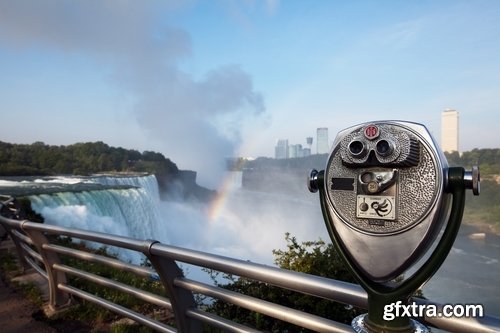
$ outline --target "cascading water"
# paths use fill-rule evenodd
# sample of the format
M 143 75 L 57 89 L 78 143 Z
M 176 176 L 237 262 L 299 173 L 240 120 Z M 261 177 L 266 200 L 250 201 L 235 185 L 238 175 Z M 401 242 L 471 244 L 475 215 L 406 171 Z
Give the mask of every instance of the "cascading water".
M 95 182 L 104 185 L 112 186 L 117 185 L 126 185 L 133 186 L 144 189 L 151 198 L 152 200 L 157 201 L 159 200 L 159 191 L 157 179 L 154 175 L 149 175 L 145 176 L 130 176 L 132 177 L 124 176 L 97 176 L 90 178 Z
M 44 217 L 46 223 L 67 227 L 88 230 L 141 239 L 154 239 L 164 242 L 168 242 L 167 234 L 163 231 L 158 211 L 159 193 L 157 181 L 154 175 L 149 176 L 129 177 L 98 176 L 84 179 L 88 182 L 93 182 L 108 186 L 125 185 L 134 186 L 130 188 L 108 189 L 90 191 L 60 192 L 52 194 L 42 194 L 29 196 L 33 209 Z

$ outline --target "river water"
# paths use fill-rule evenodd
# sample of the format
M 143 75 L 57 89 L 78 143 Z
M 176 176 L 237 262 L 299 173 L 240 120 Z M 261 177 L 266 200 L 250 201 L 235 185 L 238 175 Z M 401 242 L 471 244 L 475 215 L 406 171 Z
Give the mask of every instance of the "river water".
M 441 303 L 482 304 L 487 314 L 500 316 L 500 237 L 488 234 L 484 240 L 474 240 L 467 237 L 476 231 L 473 227 L 462 225 L 460 232 L 450 253 L 440 269 L 424 288 L 424 295 L 433 300 Z

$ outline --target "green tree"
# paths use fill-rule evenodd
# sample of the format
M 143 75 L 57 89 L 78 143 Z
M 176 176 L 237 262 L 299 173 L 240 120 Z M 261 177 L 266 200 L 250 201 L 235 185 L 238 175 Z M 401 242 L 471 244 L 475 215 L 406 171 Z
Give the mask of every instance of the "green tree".
M 232 276 L 226 276 L 224 282 L 219 282 L 217 273 L 210 272 L 215 282 L 221 287 L 295 309 L 349 324 L 355 316 L 365 311 L 347 305 L 291 291 L 256 281 L 244 278 L 236 278 Z M 323 240 L 299 242 L 287 232 L 285 236 L 287 245 L 285 250 L 273 250 L 275 262 L 280 268 L 287 269 L 354 283 L 355 281 L 332 244 L 326 244 Z M 258 329 L 273 332 L 307 332 L 308 330 L 224 302 L 216 301 L 208 309 L 221 316 Z
M 447 159 L 450 166 L 461 166 L 469 169 L 473 166 L 476 165 L 480 167 L 481 173 L 482 175 L 487 176 L 497 174 L 500 167 L 500 149 L 497 148 L 493 149 L 477 149 L 477 148 L 470 151 L 464 152 L 460 155 L 458 152 L 444 153 Z
M 15 175 L 30 175 L 79 174 L 83 175 L 97 172 L 118 171 L 145 171 L 170 178 L 174 178 L 178 170 L 175 164 L 158 152 L 148 151 L 141 153 L 136 150 L 129 150 L 119 147 L 111 147 L 102 142 L 92 142 L 78 143 L 67 146 L 50 146 L 40 142 L 36 142 L 30 145 L 22 145 L 0 142 L 0 175 L 10 176 Z

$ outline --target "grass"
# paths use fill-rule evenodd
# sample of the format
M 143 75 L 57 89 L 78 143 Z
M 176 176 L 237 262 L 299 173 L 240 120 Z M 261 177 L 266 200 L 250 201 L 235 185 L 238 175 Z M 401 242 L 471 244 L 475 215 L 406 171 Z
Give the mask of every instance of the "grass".
M 10 276 L 14 276 L 19 275 L 21 271 L 17 263 L 16 258 L 12 253 L 8 252 L 0 252 L 0 267 L 3 273 Z
M 75 328 L 73 332 L 114 333 L 144 333 L 155 332 L 151 329 L 136 323 L 122 322 L 114 323 L 122 317 L 91 302 L 74 298 L 74 305 L 65 310 L 55 314 L 49 318 L 40 318 L 56 329 L 60 328 L 63 332 L 70 322 L 70 326 Z M 72 286 L 147 316 L 173 326 L 172 317 L 165 309 L 138 299 L 128 294 L 109 288 L 104 287 L 77 277 L 67 274 L 68 284 Z M 67 256 L 59 255 L 63 264 L 144 290 L 162 296 L 166 297 L 166 292 L 161 282 L 140 277 L 132 273 L 122 271 L 100 264 L 84 261 Z M 6 252 L 0 252 L 0 266 L 2 273 L 6 278 L 10 279 L 22 273 L 14 254 Z M 39 308 L 43 306 L 42 294 L 36 285 L 32 283 L 22 284 L 17 283 L 14 287 L 19 290 Z M 114 258 L 114 256 L 107 254 L 106 248 L 93 250 L 80 243 L 74 243 L 68 238 L 59 238 L 50 241 L 67 247 Z M 158 319 L 159 316 L 164 320 Z
M 146 327 L 136 324 L 121 323 L 117 324 L 112 324 L 121 318 L 120 316 L 91 302 L 82 300 L 65 313 L 63 318 L 67 319 L 83 321 L 96 328 L 96 332 L 139 332 L 144 333 L 153 331 Z M 132 273 L 126 272 L 112 268 L 106 265 L 84 261 L 70 257 L 60 256 L 63 264 L 116 281 L 157 295 L 166 297 L 166 292 L 160 281 L 154 281 L 140 277 Z M 143 301 L 125 293 L 93 283 L 83 279 L 69 275 L 67 275 L 68 283 L 72 286 L 142 314 L 152 316 L 155 320 L 153 313 L 159 313 L 166 312 L 166 309 L 161 308 L 150 303 Z M 56 240 L 61 245 L 113 258 L 117 256 L 109 255 L 105 247 L 95 250 L 91 250 L 81 243 L 77 244 L 72 242 L 70 238 Z M 172 321 L 166 323 L 172 325 Z
M 42 307 L 44 302 L 42 297 L 42 293 L 41 292 L 37 285 L 31 282 L 27 282 L 29 283 L 19 283 L 17 284 L 19 288 L 25 296 L 27 298 L 31 301 L 38 307 Z

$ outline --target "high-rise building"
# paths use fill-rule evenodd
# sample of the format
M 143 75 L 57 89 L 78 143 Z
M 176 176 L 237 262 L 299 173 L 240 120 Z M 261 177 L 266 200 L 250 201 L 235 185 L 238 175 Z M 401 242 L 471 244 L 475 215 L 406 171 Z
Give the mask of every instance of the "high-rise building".
M 279 139 L 275 148 L 275 158 L 278 159 L 287 159 L 289 156 L 289 151 L 288 140 L 286 139 Z
M 311 149 L 313 142 L 313 137 L 307 137 L 306 140 L 306 142 L 310 151 L 313 149 Z
M 292 144 L 294 145 L 289 145 L 289 158 L 299 158 L 307 156 L 305 155 L 308 148 L 304 149 L 302 145 L 303 144 Z
M 317 154 L 325 154 L 329 153 L 328 129 L 329 128 L 317 128 L 317 141 L 316 139 L 317 145 Z
M 441 148 L 444 152 L 448 152 L 459 151 L 459 115 L 458 111 L 451 109 L 447 109 L 442 112 L 441 127 Z
M 301 154 L 302 146 L 299 144 L 291 144 L 293 145 L 289 145 L 289 158 L 294 158 L 301 157 L 300 154 Z

